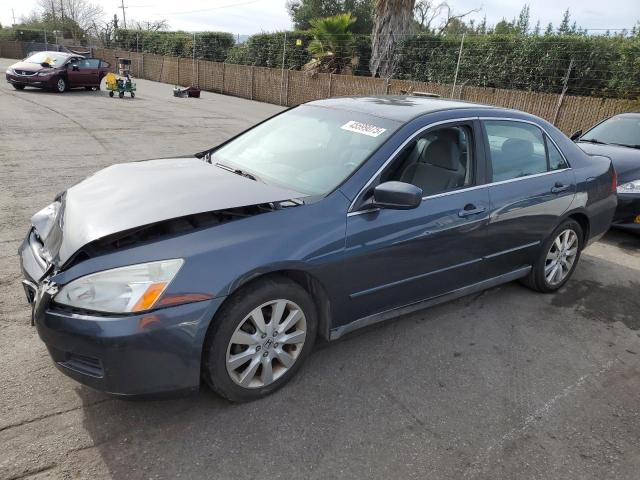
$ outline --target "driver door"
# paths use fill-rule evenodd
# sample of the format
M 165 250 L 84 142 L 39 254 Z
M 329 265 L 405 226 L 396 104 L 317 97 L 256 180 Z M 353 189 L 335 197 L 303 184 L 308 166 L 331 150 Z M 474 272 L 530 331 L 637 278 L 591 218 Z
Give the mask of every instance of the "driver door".
M 346 232 L 346 248 L 349 253 L 344 270 L 350 272 L 349 313 L 343 318 L 360 318 L 441 295 L 477 282 L 483 278 L 480 264 L 487 251 L 487 229 L 490 205 L 488 187 L 482 185 L 481 176 L 484 158 L 475 121 L 443 124 L 411 139 L 397 156 L 372 184 L 370 188 L 391 179 L 413 184 L 423 189 L 423 200 L 417 208 L 409 210 L 380 209 L 358 210 L 358 205 L 348 214 Z M 454 141 L 455 147 L 446 144 Z
M 80 68 L 80 63 L 81 59 L 77 58 L 72 58 L 67 64 L 67 71 L 68 87 L 70 88 L 85 85 L 84 80 L 84 76 L 83 72 Z

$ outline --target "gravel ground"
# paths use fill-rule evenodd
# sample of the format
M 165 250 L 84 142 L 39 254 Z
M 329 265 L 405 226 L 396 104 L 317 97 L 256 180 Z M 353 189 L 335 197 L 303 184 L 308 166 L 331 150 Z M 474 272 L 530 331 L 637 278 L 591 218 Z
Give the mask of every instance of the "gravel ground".
M 638 443 L 640 436 L 640 238 L 614 231 L 585 251 L 573 279 L 556 295 L 539 295 L 513 283 L 353 334 L 333 344 L 320 344 L 291 384 L 263 401 L 240 405 L 229 404 L 205 389 L 188 397 L 164 400 L 124 401 L 106 396 L 67 379 L 53 367 L 45 348 L 29 323 L 29 309 L 24 299 L 16 250 L 27 230 L 30 216 L 65 188 L 98 169 L 117 162 L 189 153 L 203 149 L 278 111 L 280 107 L 207 93 L 200 99 L 173 99 L 170 85 L 139 80 L 137 99 L 110 99 L 105 92 L 70 91 L 62 95 L 31 90 L 17 91 L 2 82 L 0 91 L 0 479 L 298 478 L 321 479 L 337 478 L 568 479 L 637 479 L 640 466 Z M 0 59 L 0 69 L 14 62 Z

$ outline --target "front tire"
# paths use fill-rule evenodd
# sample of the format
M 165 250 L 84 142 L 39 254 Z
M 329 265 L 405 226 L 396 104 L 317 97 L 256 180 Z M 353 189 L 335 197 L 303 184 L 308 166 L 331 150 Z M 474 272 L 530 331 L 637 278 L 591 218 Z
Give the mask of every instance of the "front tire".
M 564 221 L 558 226 L 544 243 L 539 257 L 528 276 L 523 279 L 523 283 L 534 290 L 544 293 L 550 293 L 559 290 L 571 277 L 578 263 L 584 242 L 584 233 L 580 224 L 570 219 Z
M 25 86 L 24 84 L 12 84 L 14 88 L 14 89 L 18 90 L 22 90 L 26 87 Z
M 229 400 L 237 402 L 252 401 L 270 394 L 288 382 L 300 367 L 312 348 L 315 340 L 317 325 L 315 305 L 307 293 L 300 285 L 283 277 L 273 277 L 254 282 L 235 293 L 222 307 L 214 319 L 205 342 L 203 358 L 203 377 L 207 384 L 215 391 Z
M 61 77 L 59 77 L 56 82 L 55 87 L 55 91 L 58 93 L 63 93 L 67 90 L 67 85 L 65 79 Z

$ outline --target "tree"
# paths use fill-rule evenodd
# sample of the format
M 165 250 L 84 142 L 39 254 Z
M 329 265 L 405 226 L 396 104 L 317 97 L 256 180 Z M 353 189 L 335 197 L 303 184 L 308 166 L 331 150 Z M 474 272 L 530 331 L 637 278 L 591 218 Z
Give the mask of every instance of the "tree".
M 519 14 L 519 16 L 515 26 L 518 32 L 522 35 L 527 35 L 530 25 L 530 9 L 528 4 L 525 4 Z
M 141 21 L 133 19 L 128 22 L 132 30 L 138 30 L 148 32 L 152 32 L 165 31 L 169 30 L 169 24 L 166 19 L 150 21 Z
M 421 29 L 428 32 L 432 32 L 432 24 L 437 17 L 441 14 L 444 7 L 444 1 L 435 5 L 433 0 L 417 0 L 414 9 L 414 15 Z
M 373 4 L 374 0 L 288 0 L 286 4 L 287 9 L 296 29 L 302 30 L 306 30 L 310 29 L 312 20 L 319 18 L 325 18 L 346 13 L 351 13 L 356 20 L 351 29 L 355 33 L 359 33 L 370 34 L 372 27 L 372 20 Z
M 313 35 L 313 39 L 306 48 L 313 57 L 304 67 L 306 71 L 351 74 L 359 61 L 354 54 L 354 46 L 351 28 L 356 21 L 349 12 L 321 19 L 312 20 L 310 31 Z
M 518 33 L 518 30 L 514 22 L 509 22 L 504 18 L 495 25 L 493 33 L 499 35 L 512 35 Z
M 536 24 L 533 30 L 533 36 L 539 36 L 541 31 L 541 25 L 540 20 L 537 20 Z
M 86 0 L 38 0 L 36 14 L 39 18 L 40 22 L 46 25 L 50 30 L 60 30 L 77 40 L 84 35 L 103 19 L 104 13 L 102 7 L 98 4 L 94 4 Z
M 390 78 L 394 71 L 398 60 L 396 53 L 397 46 L 409 29 L 413 16 L 415 0 L 376 0 L 373 20 L 372 43 L 372 50 L 370 62 L 370 70 L 373 77 L 378 76 L 386 78 Z
M 569 34 L 570 32 L 570 13 L 569 9 L 566 9 L 564 13 L 559 27 L 558 28 L 558 34 L 562 35 Z

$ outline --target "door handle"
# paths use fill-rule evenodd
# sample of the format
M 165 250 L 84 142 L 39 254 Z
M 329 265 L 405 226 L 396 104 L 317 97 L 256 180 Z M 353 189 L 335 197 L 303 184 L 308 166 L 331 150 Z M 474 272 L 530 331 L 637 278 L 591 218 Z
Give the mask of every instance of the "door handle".
M 463 209 L 458 212 L 458 216 L 462 218 L 482 213 L 486 210 L 486 207 L 476 207 L 475 205 L 471 204 L 467 204 Z
M 568 190 L 570 187 L 570 185 L 565 185 L 559 182 L 556 182 L 554 186 L 551 190 L 552 193 L 559 193 Z

